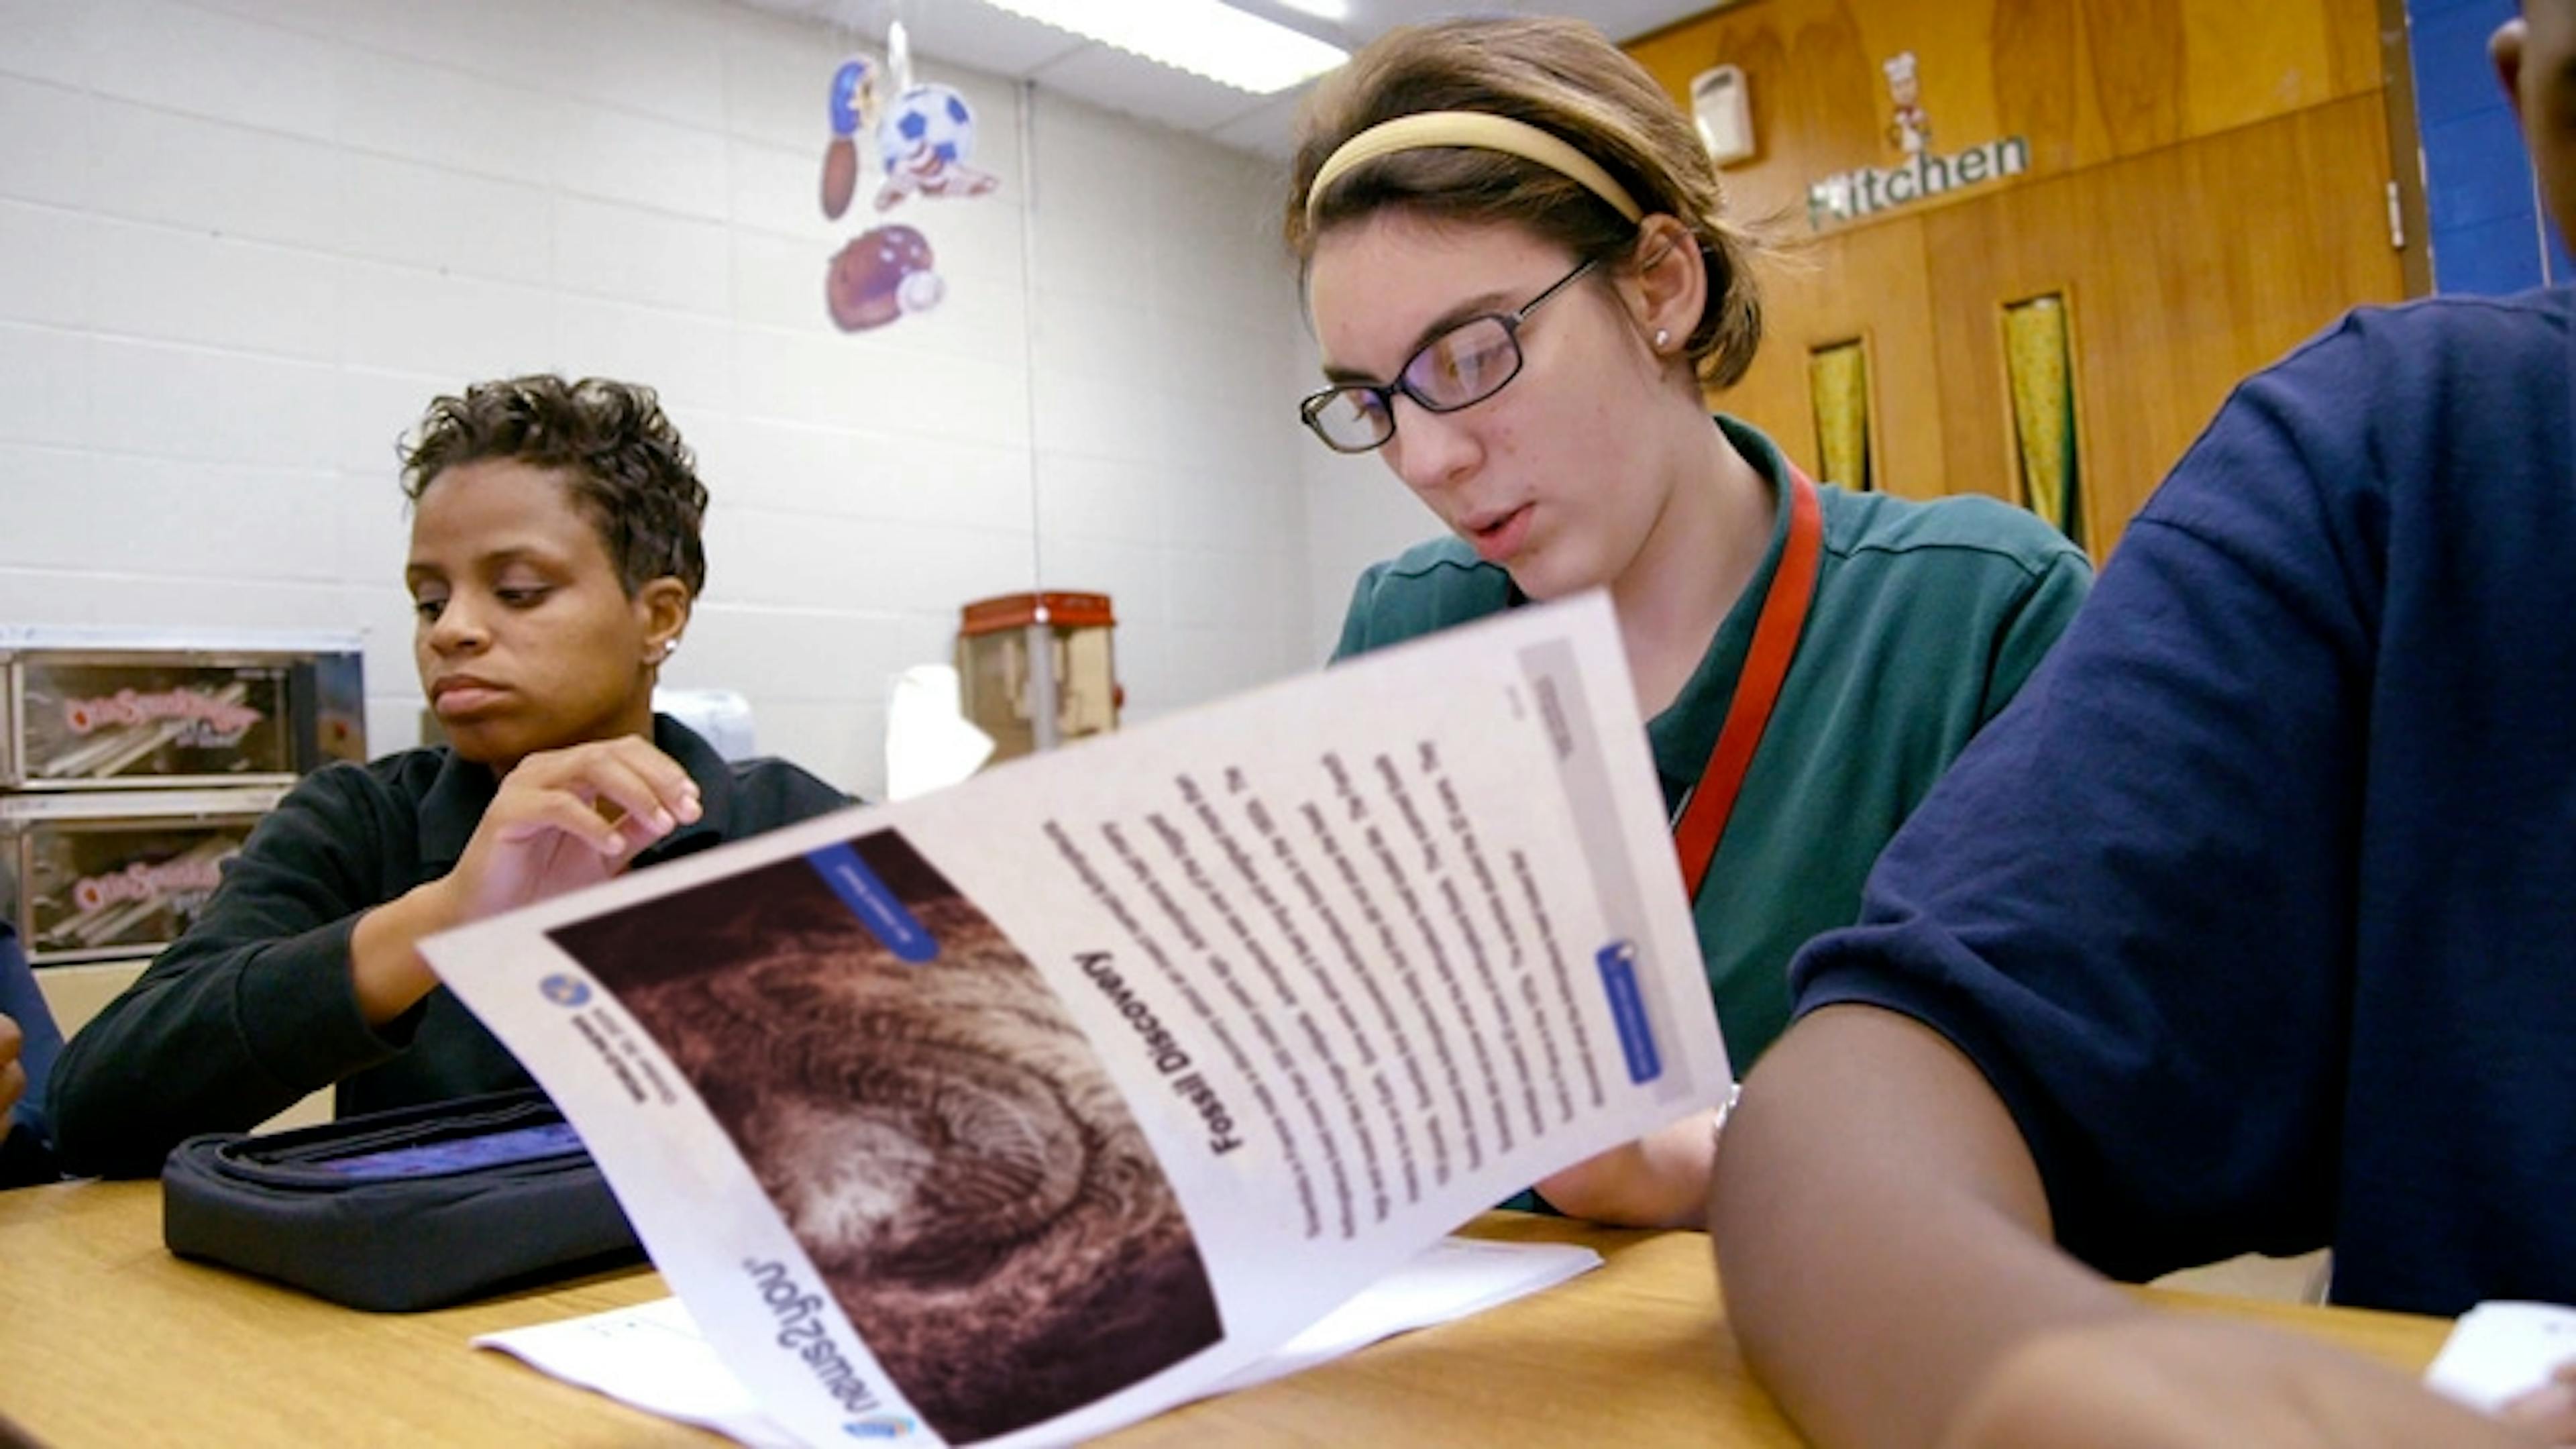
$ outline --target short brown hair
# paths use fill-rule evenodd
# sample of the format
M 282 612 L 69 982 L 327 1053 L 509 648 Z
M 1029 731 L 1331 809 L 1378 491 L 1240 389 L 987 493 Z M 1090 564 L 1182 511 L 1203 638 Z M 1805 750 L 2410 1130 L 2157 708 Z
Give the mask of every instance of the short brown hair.
M 678 577 L 693 598 L 702 593 L 706 574 L 701 531 L 709 494 L 695 473 L 693 456 L 649 387 L 594 377 L 571 383 L 558 375 L 544 374 L 473 384 L 461 394 L 435 398 L 414 433 L 400 446 L 404 494 L 416 504 L 445 469 L 472 462 L 500 458 L 561 471 L 576 501 L 591 515 L 628 595 L 660 576 Z
M 1309 192 L 1325 161 L 1349 138 L 1391 119 L 1429 111 L 1469 111 L 1510 117 L 1550 132 L 1602 166 L 1649 214 L 1670 214 L 1698 239 L 1709 283 L 1708 302 L 1685 347 L 1706 384 L 1722 388 L 1738 380 L 1752 361 L 1762 333 L 1759 288 L 1750 263 L 1763 248 L 1749 230 L 1725 218 L 1721 183 L 1691 124 L 1647 72 L 1594 28 L 1579 21 L 1533 18 L 1456 20 L 1389 31 L 1321 83 L 1303 106 L 1284 234 L 1301 265 L 1309 262 L 1321 233 L 1391 207 L 1446 221 L 1514 223 L 1586 260 L 1611 261 L 1633 246 L 1639 228 L 1579 182 L 1539 163 L 1491 150 L 1437 147 L 1400 151 L 1359 165 L 1335 180 L 1309 211 Z

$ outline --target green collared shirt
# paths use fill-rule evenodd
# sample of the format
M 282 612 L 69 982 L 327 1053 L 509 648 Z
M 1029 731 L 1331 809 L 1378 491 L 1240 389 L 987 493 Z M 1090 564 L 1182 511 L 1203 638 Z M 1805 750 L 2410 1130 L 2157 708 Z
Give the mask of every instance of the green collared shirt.
M 2082 552 L 2031 514 L 1979 495 L 1923 503 L 1821 487 L 1824 538 L 1816 591 L 1792 664 L 1693 912 L 1705 966 L 1732 1063 L 1740 1074 L 1785 1028 L 1791 1011 L 1786 969 L 1793 952 L 1814 934 L 1855 922 L 1864 879 L 1880 850 L 1974 733 L 2013 698 L 2090 589 L 2091 569 Z M 1503 568 L 1481 562 L 1461 540 L 1443 537 L 1369 568 L 1358 581 L 1335 658 L 1349 657 L 1524 603 Z M 1668 809 L 1676 813 L 1703 771 L 1735 692 L 1761 606 L 1786 544 L 1787 509 L 1775 508 L 1774 534 L 1763 560 L 1674 703 L 1647 723 L 1649 740 Z M 1767 437 L 1723 416 L 1716 423 L 1779 494 L 1787 462 Z

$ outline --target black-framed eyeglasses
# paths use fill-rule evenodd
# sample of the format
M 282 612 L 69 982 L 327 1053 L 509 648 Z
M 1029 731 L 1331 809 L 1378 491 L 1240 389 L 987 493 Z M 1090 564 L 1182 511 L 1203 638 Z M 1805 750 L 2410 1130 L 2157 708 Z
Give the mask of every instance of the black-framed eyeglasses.
M 1407 360 L 1389 384 L 1345 383 L 1306 396 L 1299 407 L 1300 418 L 1327 446 L 1344 453 L 1363 453 L 1383 445 L 1396 432 L 1392 403 L 1399 392 L 1433 414 L 1455 412 L 1493 396 L 1516 377 L 1525 363 L 1517 333 L 1533 312 L 1596 265 L 1587 259 L 1516 310 L 1468 317 L 1427 342 Z

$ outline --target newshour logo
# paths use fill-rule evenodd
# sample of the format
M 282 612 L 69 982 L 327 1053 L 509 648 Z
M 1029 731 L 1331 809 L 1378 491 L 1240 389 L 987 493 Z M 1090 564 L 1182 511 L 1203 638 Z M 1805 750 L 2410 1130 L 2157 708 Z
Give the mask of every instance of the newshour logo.
M 1917 151 L 1901 166 L 1890 168 L 1865 167 L 1834 175 L 1812 184 L 1807 195 L 1810 226 L 1819 230 L 1960 189 L 2027 172 L 2029 165 L 2029 145 L 2024 137 L 2009 137 L 1946 156 Z
M 759 1296 L 778 1322 L 775 1345 L 803 1364 L 819 1386 L 844 1412 L 843 1432 L 853 1438 L 879 1439 L 908 1437 L 919 1428 L 916 1420 L 883 1404 L 856 1362 L 835 1342 L 825 1309 L 825 1296 L 800 1284 L 787 1264 L 777 1260 L 744 1259 L 741 1265 Z

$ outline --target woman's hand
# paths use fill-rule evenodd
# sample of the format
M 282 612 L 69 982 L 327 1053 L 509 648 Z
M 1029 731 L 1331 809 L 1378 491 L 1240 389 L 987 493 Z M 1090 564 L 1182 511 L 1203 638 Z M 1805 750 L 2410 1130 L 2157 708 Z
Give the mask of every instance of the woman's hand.
M 639 736 L 624 736 L 526 756 L 503 780 L 454 871 L 441 883 L 454 924 L 464 924 L 615 877 L 643 849 L 701 815 L 698 787 L 678 763 Z
M 2501 1422 L 2440 1398 L 2412 1379 L 2346 1352 L 2284 1332 L 2169 1312 L 2139 1312 L 2039 1334 L 2010 1351 L 1972 1393 L 1942 1444 L 1948 1449 L 2231 1449 L 2363 1449 L 2442 1445 L 2449 1449 L 2530 1449 L 2572 1442 L 2570 1422 Z
M 1713 1168 L 1716 1114 L 1713 1109 L 1696 1112 L 1641 1139 L 1607 1151 L 1541 1180 L 1535 1188 L 1548 1204 L 1566 1216 L 1618 1226 L 1649 1227 L 1698 1226 L 1702 1220 Z
M 427 936 L 615 877 L 640 851 L 702 815 L 698 787 L 679 764 L 640 736 L 622 736 L 529 755 L 508 772 L 452 872 L 360 917 L 352 937 L 351 970 L 362 1013 L 378 1026 L 408 1010 L 439 984 L 416 944 Z

